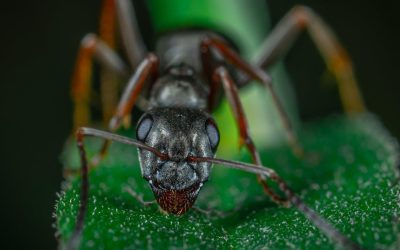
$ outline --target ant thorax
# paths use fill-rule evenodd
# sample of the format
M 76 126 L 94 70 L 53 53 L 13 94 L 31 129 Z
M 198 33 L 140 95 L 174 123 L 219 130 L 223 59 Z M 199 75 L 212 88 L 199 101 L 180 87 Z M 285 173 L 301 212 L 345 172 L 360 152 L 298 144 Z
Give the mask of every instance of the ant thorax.
M 204 110 L 207 109 L 207 99 L 209 95 L 209 88 L 200 78 L 195 72 L 193 68 L 186 64 L 180 64 L 166 69 L 166 74 L 157 80 L 152 88 L 150 95 L 150 107 L 184 107 Z

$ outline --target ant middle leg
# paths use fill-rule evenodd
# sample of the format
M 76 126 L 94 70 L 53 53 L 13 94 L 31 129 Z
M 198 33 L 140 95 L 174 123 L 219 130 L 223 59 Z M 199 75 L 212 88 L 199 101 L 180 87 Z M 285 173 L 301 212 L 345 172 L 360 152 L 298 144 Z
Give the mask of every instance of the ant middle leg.
M 270 76 L 264 71 L 260 68 L 252 65 L 248 63 L 243 59 L 221 39 L 213 37 L 206 37 L 201 44 L 201 52 L 204 58 L 210 57 L 211 51 L 209 50 L 213 48 L 222 54 L 223 57 L 234 66 L 239 69 L 243 71 L 247 76 L 261 83 L 270 92 L 271 96 L 279 115 L 282 124 L 285 129 L 287 136 L 289 145 L 296 156 L 301 157 L 304 155 L 303 149 L 294 130 L 290 120 L 285 110 L 281 101 L 272 85 L 272 81 Z
M 105 68 L 117 75 L 123 78 L 128 76 L 128 68 L 115 52 L 104 42 L 95 35 L 93 34 L 87 34 L 82 40 L 78 54 L 73 75 L 71 93 L 74 104 L 73 126 L 74 130 L 81 126 L 90 124 L 90 98 L 92 90 L 92 78 L 93 58 L 97 61 Z
M 123 92 L 122 96 L 120 100 L 117 108 L 109 123 L 109 131 L 114 132 L 120 128 L 123 123 L 124 118 L 128 116 L 131 112 L 133 107 L 138 99 L 140 93 L 147 81 L 152 78 L 154 79 L 157 73 L 158 65 L 158 59 L 156 55 L 149 53 L 139 65 L 136 71 L 130 79 L 128 83 Z M 99 162 L 106 155 L 109 145 L 110 141 L 106 140 L 103 144 L 101 149 L 97 155 L 92 159 L 91 165 L 96 166 Z
M 131 2 L 127 0 L 105 0 L 103 1 L 99 27 L 99 37 L 93 34 L 86 35 L 82 40 L 76 61 L 72 82 L 72 90 L 71 92 L 74 104 L 74 112 L 73 131 L 79 127 L 84 125 L 88 125 L 90 121 L 90 103 L 92 88 L 92 75 L 93 59 L 99 62 L 102 68 L 100 80 L 101 82 L 101 95 L 103 118 L 104 121 L 108 121 L 112 115 L 115 109 L 117 101 L 116 97 L 119 90 L 118 81 L 129 78 L 130 69 L 134 69 L 143 60 L 146 50 L 143 40 L 140 34 Z M 128 68 L 118 55 L 113 51 L 117 43 L 116 28 L 118 23 L 121 35 L 122 43 L 131 67 Z M 142 105 L 141 99 L 138 104 Z

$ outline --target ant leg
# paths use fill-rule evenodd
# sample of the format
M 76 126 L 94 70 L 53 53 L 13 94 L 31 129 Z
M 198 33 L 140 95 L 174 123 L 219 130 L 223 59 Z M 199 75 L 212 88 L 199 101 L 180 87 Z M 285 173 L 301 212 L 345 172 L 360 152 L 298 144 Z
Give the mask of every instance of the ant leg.
M 102 40 L 110 47 L 114 49 L 116 46 L 116 8 L 115 0 L 104 0 L 102 6 L 101 15 L 100 13 L 99 31 L 99 35 Z
M 147 53 L 147 50 L 142 39 L 137 22 L 133 5 L 130 0 L 113 0 L 115 1 L 118 20 L 123 46 L 126 53 L 131 66 L 134 70 L 143 59 Z
M 131 113 L 133 107 L 143 87 L 149 78 L 156 76 L 158 67 L 158 59 L 156 55 L 150 53 L 141 63 L 138 67 L 136 71 L 129 81 L 123 93 L 117 108 L 112 118 L 109 123 L 109 131 L 114 132 L 121 127 L 124 118 Z M 100 160 L 104 157 L 107 152 L 110 141 L 106 140 L 103 145 L 98 155 L 94 157 L 91 163 L 92 166 L 96 166 Z
M 89 105 L 92 80 L 92 62 L 93 58 L 100 62 L 103 67 L 107 68 L 114 73 L 122 77 L 127 77 L 128 73 L 127 67 L 114 51 L 104 42 L 95 35 L 93 34 L 87 34 L 82 40 L 78 54 L 74 70 L 72 81 L 72 87 L 71 92 L 74 104 L 74 113 L 73 124 L 75 129 L 82 125 L 86 125 L 89 123 L 90 115 L 90 110 Z
M 346 51 L 340 43 L 331 28 L 312 10 L 304 6 L 296 6 L 280 21 L 265 41 L 262 47 L 262 51 L 259 57 L 255 60 L 257 65 L 262 68 L 266 68 L 272 64 L 285 54 L 302 30 L 307 30 L 309 34 L 319 50 L 329 70 L 333 73 L 337 80 L 342 104 L 346 113 L 357 113 L 365 111 L 365 106 L 357 82 L 355 78 L 351 61 Z
M 153 204 L 156 204 L 156 200 L 149 201 L 145 201 L 143 200 L 143 196 L 138 194 L 134 190 L 129 187 L 125 187 L 124 190 L 125 191 L 138 201 L 140 203 L 144 206 L 149 206 Z
M 288 201 L 301 212 L 308 219 L 318 228 L 326 235 L 331 239 L 339 244 L 344 248 L 349 249 L 361 249 L 359 246 L 331 225 L 328 221 L 323 218 L 315 211 L 306 204 L 287 184 L 273 169 L 260 165 L 256 165 L 242 162 L 222 159 L 215 158 L 203 157 L 191 156 L 189 160 L 196 162 L 207 162 L 215 164 L 218 166 L 224 166 L 267 177 L 277 183 L 279 188 L 286 196 Z
M 79 247 L 80 241 L 82 234 L 83 226 L 88 207 L 89 193 L 88 163 L 84 146 L 84 138 L 88 136 L 102 138 L 108 141 L 110 140 L 122 143 L 128 145 L 139 147 L 139 148 L 153 152 L 156 156 L 162 159 L 168 157 L 160 152 L 156 149 L 149 146 L 137 140 L 115 134 L 95 129 L 89 128 L 81 127 L 77 129 L 76 136 L 77 144 L 80 156 L 81 164 L 81 186 L 80 203 L 78 213 L 76 219 L 76 224 L 73 232 L 70 238 L 67 243 L 66 249 L 76 249 Z
M 303 150 L 293 129 L 292 125 L 288 116 L 285 110 L 272 85 L 272 81 L 269 75 L 260 68 L 253 66 L 246 62 L 223 41 L 221 39 L 213 37 L 206 37 L 201 44 L 201 49 L 202 53 L 210 53 L 210 47 L 216 49 L 231 63 L 250 77 L 258 81 L 264 85 L 268 89 L 272 96 L 273 101 L 277 109 L 279 116 L 286 131 L 288 139 L 288 142 L 293 152 L 296 156 L 300 157 L 304 154 Z
M 229 103 L 232 109 L 237 124 L 239 129 L 240 137 L 240 145 L 245 144 L 247 148 L 251 154 L 253 162 L 257 165 L 262 165 L 261 159 L 259 153 L 256 148 L 250 136 L 248 123 L 240 100 L 236 85 L 229 74 L 227 69 L 223 66 L 218 66 L 215 70 L 213 75 L 214 81 L 222 83 L 224 89 Z M 270 196 L 272 200 L 279 204 L 286 206 L 288 205 L 288 201 L 282 198 L 272 190 L 269 188 L 264 175 L 257 175 L 257 179 L 259 183 L 263 186 L 264 192 Z
M 130 113 L 144 85 L 148 79 L 152 77 L 155 78 L 157 74 L 158 66 L 158 58 L 154 53 L 149 53 L 141 63 L 138 67 L 135 73 L 131 78 L 129 82 L 124 90 L 116 111 L 109 124 L 109 130 L 113 131 L 117 130 L 120 126 L 123 118 Z
M 120 36 L 122 40 L 122 44 L 132 69 L 135 69 L 144 57 L 146 52 L 144 44 L 141 38 L 131 2 L 126 0 L 104 0 L 100 17 L 99 34 L 100 38 L 111 48 L 115 49 L 117 45 L 117 23 L 119 26 Z M 103 67 L 100 72 L 101 91 L 100 91 L 102 106 L 103 120 L 106 124 L 112 116 L 118 103 L 121 80 L 112 72 L 106 68 Z M 137 104 L 142 109 L 146 104 L 140 97 Z
M 127 56 L 129 62 L 132 69 L 135 69 L 147 53 L 147 51 L 140 33 L 133 4 L 128 0 L 104 0 L 100 20 L 100 37 L 111 47 L 115 47 L 116 41 L 115 31 L 116 21 L 118 21 L 119 31 L 122 42 L 123 48 Z
M 103 124 L 107 124 L 107 123 L 112 116 L 115 109 L 117 105 L 119 96 L 119 92 L 121 88 L 121 84 L 127 80 L 126 78 L 121 79 L 115 75 L 115 73 L 109 70 L 105 67 L 100 67 L 99 75 L 100 85 L 100 90 L 99 92 L 101 100 L 101 107 L 103 122 Z M 116 19 L 116 13 L 114 0 L 103 0 L 101 14 L 100 13 L 99 31 L 99 35 L 100 39 L 106 43 L 109 47 L 115 50 L 117 46 L 117 34 L 116 30 L 117 26 Z

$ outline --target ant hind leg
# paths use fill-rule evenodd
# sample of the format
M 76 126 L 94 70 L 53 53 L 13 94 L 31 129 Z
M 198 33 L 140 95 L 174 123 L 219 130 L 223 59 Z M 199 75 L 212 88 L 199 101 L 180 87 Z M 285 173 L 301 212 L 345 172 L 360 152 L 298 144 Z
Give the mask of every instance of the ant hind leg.
M 355 77 L 354 72 L 350 58 L 346 51 L 338 40 L 331 27 L 324 22 L 322 18 L 311 9 L 300 5 L 293 8 L 277 25 L 272 31 L 270 35 L 266 38 L 259 55 L 255 60 L 255 65 L 261 68 L 267 68 L 274 63 L 286 53 L 298 36 L 300 32 L 307 30 L 312 40 L 317 47 L 329 70 L 336 78 L 341 99 L 342 105 L 346 113 L 351 114 L 363 112 L 366 108 Z

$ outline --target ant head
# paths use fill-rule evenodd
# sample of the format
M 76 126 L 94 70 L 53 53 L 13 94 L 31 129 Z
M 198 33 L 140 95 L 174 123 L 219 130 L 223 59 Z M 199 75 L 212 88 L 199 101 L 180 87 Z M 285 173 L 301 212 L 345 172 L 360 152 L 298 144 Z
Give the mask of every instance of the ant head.
M 161 208 L 168 212 L 176 214 L 183 214 L 192 206 L 197 197 L 198 193 L 204 182 L 208 179 L 211 168 L 211 163 L 207 162 L 199 162 L 191 161 L 191 157 L 214 157 L 219 141 L 219 133 L 216 125 L 213 119 L 206 113 L 198 109 L 180 108 L 173 108 L 155 108 L 145 113 L 139 121 L 136 134 L 137 139 L 161 152 L 166 158 L 161 158 L 152 152 L 139 148 L 139 156 L 141 167 L 143 177 L 148 181 Z

